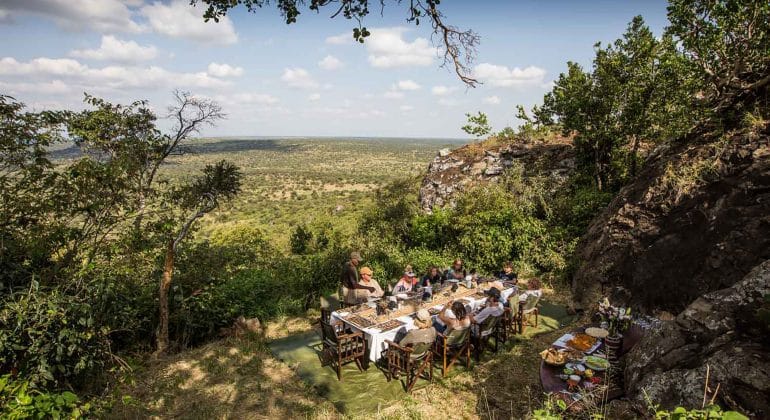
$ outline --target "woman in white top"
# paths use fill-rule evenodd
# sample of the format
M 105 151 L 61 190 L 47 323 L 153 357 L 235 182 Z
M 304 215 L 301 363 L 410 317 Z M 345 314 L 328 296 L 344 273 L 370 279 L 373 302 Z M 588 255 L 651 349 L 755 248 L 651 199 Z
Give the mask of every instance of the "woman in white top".
M 471 320 L 463 303 L 457 301 L 446 303 L 438 315 L 434 326 L 436 330 L 445 334 L 449 334 L 453 330 L 458 330 L 467 328 L 471 325 Z

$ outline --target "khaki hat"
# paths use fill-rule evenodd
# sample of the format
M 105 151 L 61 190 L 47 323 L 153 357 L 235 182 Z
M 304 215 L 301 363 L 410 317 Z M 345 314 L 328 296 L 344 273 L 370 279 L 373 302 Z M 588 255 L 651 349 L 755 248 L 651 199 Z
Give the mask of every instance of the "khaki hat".
M 365 274 L 369 275 L 373 275 L 373 272 L 371 268 L 365 266 L 360 269 L 359 272 L 361 275 Z
M 425 328 L 432 324 L 432 319 L 430 314 L 428 310 L 424 309 L 420 309 L 416 314 L 415 325 L 421 328 Z
M 353 251 L 355 252 L 351 252 L 350 257 L 351 260 L 361 260 L 361 256 L 359 252 Z

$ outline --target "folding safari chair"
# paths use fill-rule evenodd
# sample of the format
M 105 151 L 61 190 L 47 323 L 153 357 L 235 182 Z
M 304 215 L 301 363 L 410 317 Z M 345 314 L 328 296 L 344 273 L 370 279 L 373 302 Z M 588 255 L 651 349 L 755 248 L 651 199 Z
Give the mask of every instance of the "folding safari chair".
M 431 348 L 434 343 L 416 343 L 413 345 L 401 346 L 390 340 L 385 340 L 388 346 L 385 356 L 387 361 L 386 370 L 386 377 L 389 382 L 392 379 L 397 378 L 403 373 L 405 376 L 403 383 L 405 389 L 409 394 L 419 378 L 425 377 L 432 383 L 433 377 L 433 355 Z M 424 375 L 427 368 L 427 375 Z
M 466 358 L 466 368 L 470 369 L 470 364 L 471 356 L 470 351 L 471 347 L 470 340 L 470 327 L 465 329 L 453 330 L 447 335 L 439 333 L 433 349 L 434 356 L 440 360 L 442 364 L 442 376 L 446 376 L 447 373 L 455 363 L 461 358 Z

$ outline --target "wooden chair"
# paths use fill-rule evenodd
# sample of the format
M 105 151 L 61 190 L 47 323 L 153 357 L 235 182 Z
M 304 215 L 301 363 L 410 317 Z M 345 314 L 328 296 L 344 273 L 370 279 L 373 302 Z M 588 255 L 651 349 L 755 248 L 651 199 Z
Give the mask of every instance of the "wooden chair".
M 339 309 L 340 307 L 340 303 L 335 296 L 331 296 L 327 297 L 322 296 L 320 299 L 320 321 L 330 323 L 331 319 L 331 313 Z
M 442 376 L 446 376 L 447 373 L 456 362 L 463 356 L 466 360 L 466 368 L 469 369 L 471 356 L 470 352 L 471 348 L 470 341 L 470 327 L 465 329 L 453 330 L 447 335 L 440 333 L 437 334 L 437 339 L 434 345 L 433 352 L 434 356 L 441 360 L 442 366 Z
M 534 315 L 535 319 L 534 327 L 538 328 L 539 310 L 537 306 L 540 300 L 540 296 L 530 294 L 527 297 L 525 302 L 521 307 L 521 326 L 522 324 L 521 331 L 523 334 L 525 327 L 529 325 L 532 315 Z
M 354 361 L 360 371 L 364 371 L 361 358 L 365 357 L 366 343 L 364 336 L 362 332 L 345 332 L 339 330 L 327 322 L 321 321 L 322 335 L 322 354 L 321 356 L 322 366 L 333 365 L 338 376 L 338 380 L 342 381 L 342 366 L 350 362 Z
M 507 341 L 508 335 L 521 334 L 522 330 L 521 315 L 521 308 L 518 294 L 514 294 L 508 298 L 509 306 L 505 308 L 504 317 L 501 325 L 504 327 Z
M 497 328 L 502 319 L 502 315 L 498 316 L 488 316 L 478 327 L 478 333 L 472 335 L 474 350 L 474 354 L 477 361 L 479 361 L 484 351 L 487 347 L 490 339 L 494 338 L 495 342 L 494 352 L 497 353 L 499 344 L 501 338 L 498 334 L 499 330 Z
M 406 392 L 410 393 L 419 378 L 423 377 L 426 369 L 428 370 L 427 378 L 431 383 L 433 379 L 433 355 L 431 347 L 435 343 L 416 343 L 412 346 L 401 346 L 396 343 L 389 340 L 384 340 L 388 345 L 385 357 L 387 362 L 386 368 L 386 379 L 389 381 L 394 378 L 398 378 L 402 373 L 406 375 L 403 384 Z

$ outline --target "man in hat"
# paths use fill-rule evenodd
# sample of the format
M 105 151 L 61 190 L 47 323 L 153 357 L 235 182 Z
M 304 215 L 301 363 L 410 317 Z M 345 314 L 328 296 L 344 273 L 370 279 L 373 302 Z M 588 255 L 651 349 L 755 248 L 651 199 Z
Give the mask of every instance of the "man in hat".
M 400 346 L 413 345 L 419 343 L 433 343 L 436 339 L 436 331 L 432 324 L 432 320 L 429 312 L 425 309 L 421 309 L 417 312 L 414 324 L 417 328 L 407 332 L 403 339 L 397 342 Z
M 372 292 L 367 289 L 361 289 L 357 290 L 358 300 L 365 300 L 371 297 L 376 297 L 378 298 L 383 296 L 384 292 L 378 282 L 372 278 L 373 274 L 373 270 L 369 267 L 364 266 L 360 269 L 359 273 L 361 278 L 359 284 L 359 285 L 375 289 Z
M 477 314 L 471 314 L 471 322 L 478 325 L 482 324 L 489 316 L 501 316 L 504 312 L 504 306 L 500 303 L 501 295 L 500 290 L 495 287 L 492 287 L 484 292 L 487 296 L 485 304 L 481 311 Z
M 412 291 L 414 287 L 418 284 L 416 277 L 411 265 L 407 265 L 403 275 L 394 287 L 393 291 L 397 293 L 408 292 Z
M 362 291 L 375 292 L 374 287 L 369 286 L 365 286 L 359 283 L 359 276 L 356 268 L 359 264 L 361 257 L 359 253 L 354 251 L 350 255 L 350 260 L 344 263 L 341 274 L 341 285 L 342 299 L 346 305 L 354 305 L 359 303 L 358 294 Z

